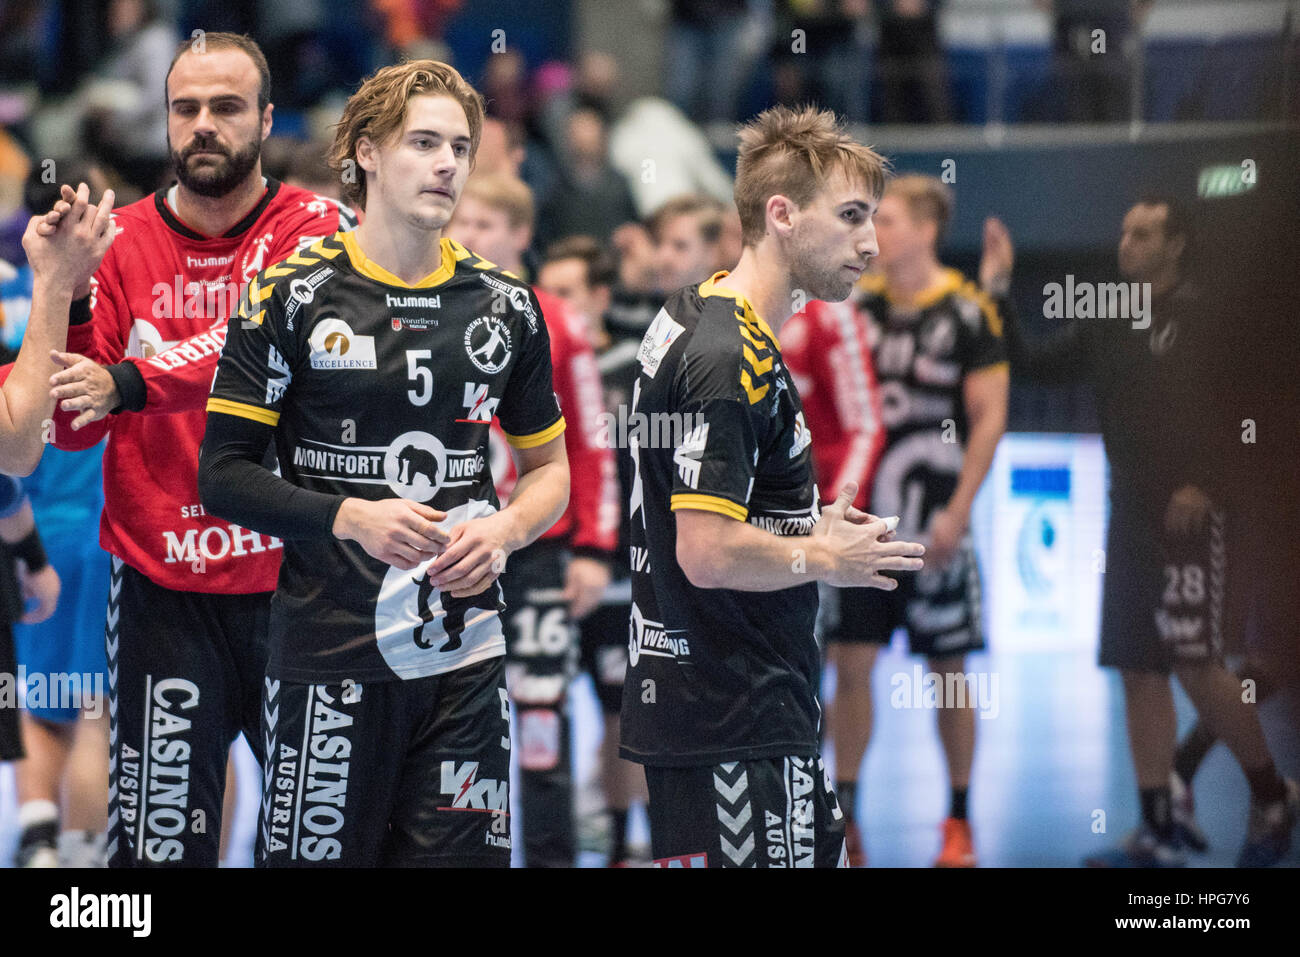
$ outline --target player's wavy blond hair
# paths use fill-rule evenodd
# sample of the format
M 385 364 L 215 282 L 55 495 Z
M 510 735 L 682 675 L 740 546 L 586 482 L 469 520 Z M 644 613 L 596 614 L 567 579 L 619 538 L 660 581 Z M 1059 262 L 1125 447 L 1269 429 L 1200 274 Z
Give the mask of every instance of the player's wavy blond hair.
M 471 165 L 479 145 L 483 126 L 484 110 L 482 97 L 455 68 L 438 60 L 413 60 L 382 68 L 364 80 L 359 89 L 350 97 L 335 131 L 335 137 L 327 156 L 330 167 L 341 174 L 346 197 L 354 206 L 364 209 L 366 201 L 366 179 L 356 160 L 356 143 L 364 136 L 377 144 L 385 144 L 404 127 L 409 99 L 418 95 L 438 95 L 451 97 L 464 108 L 469 127 Z
M 802 208 L 812 201 L 834 171 L 841 170 L 852 180 L 860 181 L 877 201 L 883 193 L 887 174 L 887 160 L 872 149 L 851 139 L 833 113 L 810 106 L 797 109 L 779 106 L 765 111 L 739 129 L 740 142 L 734 197 L 742 228 L 742 241 L 745 246 L 755 246 L 765 235 L 766 203 L 772 195 L 783 195 Z

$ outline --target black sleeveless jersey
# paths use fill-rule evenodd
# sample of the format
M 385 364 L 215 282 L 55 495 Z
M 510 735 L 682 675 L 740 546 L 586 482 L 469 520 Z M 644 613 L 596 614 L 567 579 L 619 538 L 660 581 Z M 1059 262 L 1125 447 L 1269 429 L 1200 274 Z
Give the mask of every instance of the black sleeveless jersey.
M 337 233 L 255 276 L 231 325 L 207 409 L 273 425 L 282 478 L 307 490 L 375 500 L 401 496 L 449 513 L 444 530 L 499 509 L 488 462 L 489 427 L 494 416 L 517 448 L 538 446 L 562 434 L 565 425 L 552 389 L 549 338 L 539 304 L 527 284 L 444 238 L 441 268 L 413 287 L 367 259 L 351 233 Z M 499 586 L 466 600 L 441 594 L 425 577 L 429 561 L 407 572 L 370 557 L 358 543 L 330 538 L 287 541 L 270 618 L 270 676 L 295 681 L 384 680 L 417 678 L 453 670 L 504 653 Z
M 819 516 L 807 426 L 794 383 L 782 360 L 776 336 L 746 300 L 720 286 L 724 272 L 675 294 L 658 314 L 642 342 L 627 439 L 634 467 L 630 522 L 633 605 L 622 717 L 622 756 L 645 764 L 686 766 L 814 752 L 818 749 L 820 655 L 813 631 L 818 599 L 815 581 L 770 593 L 698 588 L 691 584 L 676 561 L 676 511 L 684 508 L 714 511 L 781 536 L 809 535 Z M 798 543 L 791 543 L 792 568 L 799 560 Z

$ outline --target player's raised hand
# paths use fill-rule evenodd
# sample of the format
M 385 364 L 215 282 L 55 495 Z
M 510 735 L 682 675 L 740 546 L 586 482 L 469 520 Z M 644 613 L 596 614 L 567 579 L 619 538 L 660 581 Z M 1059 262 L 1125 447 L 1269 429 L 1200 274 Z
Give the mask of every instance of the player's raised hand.
M 841 490 L 835 501 L 825 509 L 812 534 L 823 537 L 832 559 L 832 567 L 823 579 L 829 584 L 842 587 L 875 587 L 890 591 L 897 587 L 897 581 L 879 573 L 883 571 L 919 571 L 923 566 L 924 545 L 893 540 L 891 523 L 854 509 L 851 504 L 857 492 L 857 484 L 849 481 Z M 855 514 L 875 520 L 860 523 L 850 520 L 848 514 L 851 509 Z
M 507 530 L 499 513 L 470 520 L 451 530 L 449 545 L 428 568 L 431 584 L 457 598 L 469 597 L 480 593 L 488 588 L 504 570 L 507 553 Z
M 991 295 L 1000 295 L 1006 292 L 1010 284 L 1014 262 L 1014 248 L 1009 230 L 1000 219 L 990 216 L 985 220 L 983 228 L 983 247 L 979 271 L 980 286 Z
M 440 555 L 450 540 L 448 534 L 435 524 L 446 519 L 446 513 L 406 499 L 397 498 L 374 501 L 358 498 L 347 498 L 334 517 L 333 534 L 339 539 L 356 541 L 372 557 L 403 570 L 413 569 L 433 555 Z
M 91 204 L 88 185 L 81 183 L 75 192 L 64 185 L 63 197 L 48 214 L 32 217 L 23 238 L 23 245 L 37 283 L 74 293 L 88 289 L 89 282 L 116 234 L 111 217 L 115 197 L 112 190 L 106 190 L 98 205 Z

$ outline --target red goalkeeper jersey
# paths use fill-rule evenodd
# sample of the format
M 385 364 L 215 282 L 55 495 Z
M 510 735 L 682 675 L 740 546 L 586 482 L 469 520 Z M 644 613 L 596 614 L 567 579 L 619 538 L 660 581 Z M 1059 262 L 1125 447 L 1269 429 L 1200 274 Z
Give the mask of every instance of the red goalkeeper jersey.
M 881 421 L 880 399 L 865 322 L 850 302 L 834 303 L 814 301 L 784 324 L 780 335 L 782 354 L 797 384 L 813 442 L 814 469 L 823 502 L 833 501 L 845 483 L 855 480 L 860 487 L 854 505 L 865 510 L 876 465 L 883 449 L 886 434 Z
M 619 517 L 619 489 L 613 451 L 600 443 L 601 415 L 605 412 L 601 379 L 593 352 L 578 317 L 561 300 L 535 287 L 534 291 L 541 306 L 550 337 L 553 385 L 562 411 L 569 425 L 564 436 L 570 471 L 570 501 L 564 515 L 541 538 L 546 540 L 563 539 L 576 551 L 591 553 L 612 553 L 617 545 Z M 492 470 L 499 499 L 506 503 L 518 477 L 500 425 L 492 424 Z
M 275 590 L 282 542 L 204 513 L 197 489 L 198 452 L 205 431 L 206 405 L 229 320 L 253 275 L 355 222 L 349 209 L 311 192 L 270 180 L 260 200 L 239 223 L 219 237 L 206 237 L 180 221 L 165 189 L 114 212 L 117 236 L 94 276 L 90 321 L 69 326 L 68 349 L 109 367 L 128 362 L 135 369 L 114 369 L 124 410 L 73 432 L 70 423 L 77 413 L 55 410 L 54 445 L 68 450 L 86 449 L 110 434 L 103 461 L 105 504 L 101 521 L 101 546 L 163 587 L 182 591 L 235 594 Z

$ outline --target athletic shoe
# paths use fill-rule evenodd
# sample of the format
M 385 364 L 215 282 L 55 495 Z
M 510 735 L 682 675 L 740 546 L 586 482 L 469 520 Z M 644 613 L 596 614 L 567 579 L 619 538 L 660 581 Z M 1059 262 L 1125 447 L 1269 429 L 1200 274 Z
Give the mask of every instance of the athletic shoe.
M 950 817 L 943 822 L 943 841 L 942 848 L 934 863 L 934 867 L 969 868 L 977 866 L 969 821 Z
M 58 844 L 59 866 L 66 868 L 86 869 L 107 867 L 106 858 L 105 836 L 102 832 L 82 831 L 65 831 L 60 835 Z
M 1171 772 L 1170 781 L 1171 811 L 1175 837 L 1179 844 L 1199 853 L 1208 850 L 1208 840 L 1195 818 L 1194 796 L 1191 787 L 1184 782 L 1177 772 Z
M 1162 842 L 1157 835 L 1144 825 L 1127 837 L 1120 846 L 1085 858 L 1083 864 L 1088 867 L 1117 868 L 1170 868 L 1185 867 L 1186 861 L 1175 842 Z
M 58 820 L 52 820 L 30 825 L 22 831 L 15 857 L 15 866 L 19 868 L 56 868 L 60 865 L 57 845 L 59 830 Z
M 850 820 L 846 823 L 845 842 L 849 868 L 867 868 L 867 859 L 862 840 L 861 831 L 856 822 Z
M 1251 804 L 1247 837 L 1236 863 L 1236 867 L 1268 867 L 1277 863 L 1291 850 L 1291 832 L 1300 814 L 1300 788 L 1295 780 L 1287 780 L 1285 799 L 1267 804 L 1262 804 L 1252 800 Z

